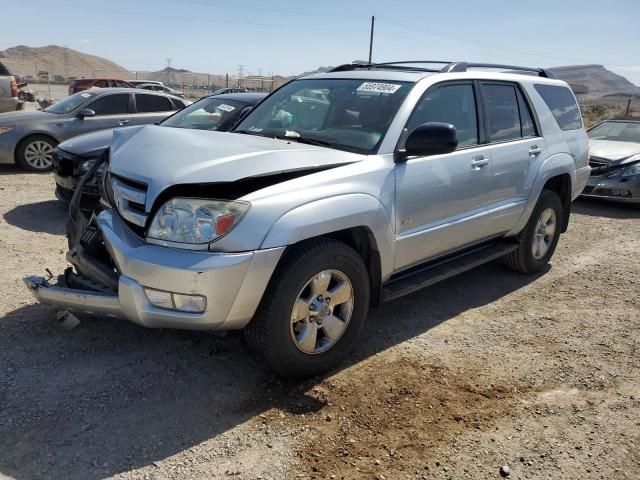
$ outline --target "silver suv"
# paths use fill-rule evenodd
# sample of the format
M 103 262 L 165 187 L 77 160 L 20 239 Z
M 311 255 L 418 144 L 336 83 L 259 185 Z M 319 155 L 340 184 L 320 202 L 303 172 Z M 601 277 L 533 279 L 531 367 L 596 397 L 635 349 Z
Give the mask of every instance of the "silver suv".
M 437 67 L 435 62 L 404 62 L 400 64 L 346 65 L 329 72 L 295 79 L 268 96 L 230 133 L 148 126 L 116 131 L 112 140 L 103 204 L 110 206 L 96 217 L 67 257 L 74 267 L 57 287 L 36 276 L 25 281 L 38 300 L 67 309 L 127 319 L 145 326 L 190 329 L 244 329 L 250 346 L 274 369 L 286 376 L 312 375 L 326 370 L 344 358 L 361 331 L 370 307 L 414 291 L 500 257 L 508 267 L 526 273 L 541 271 L 554 253 L 561 232 L 567 229 L 571 201 L 580 194 L 589 176 L 588 143 L 577 102 L 569 87 L 544 70 L 498 65 L 452 63 Z

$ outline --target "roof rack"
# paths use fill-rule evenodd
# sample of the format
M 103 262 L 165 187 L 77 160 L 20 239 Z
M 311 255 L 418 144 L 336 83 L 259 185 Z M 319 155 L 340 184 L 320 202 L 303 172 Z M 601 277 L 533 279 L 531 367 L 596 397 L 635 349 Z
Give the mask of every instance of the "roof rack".
M 470 68 L 479 68 L 496 69 L 514 71 L 511 73 L 526 72 L 536 73 L 538 76 L 552 79 L 556 78 L 554 74 L 547 69 L 517 66 L 500 64 L 479 63 L 455 62 L 449 64 L 440 71 L 445 72 L 465 72 Z
M 375 69 L 379 68 L 386 69 L 402 70 L 413 71 L 440 72 L 442 68 L 427 68 L 416 66 L 421 64 L 432 65 L 449 65 L 453 63 L 450 61 L 443 61 L 427 60 L 425 61 L 399 61 L 379 63 L 353 62 L 355 63 L 344 64 L 331 69 L 330 72 L 350 71 L 360 69 Z
M 377 63 L 355 62 L 338 66 L 330 70 L 329 72 L 351 71 L 359 69 L 388 69 L 410 71 L 418 71 L 440 73 L 466 72 L 470 68 L 479 68 L 508 70 L 512 73 L 529 72 L 537 74 L 538 76 L 553 79 L 557 77 L 548 69 L 498 64 L 443 61 L 427 60 L 425 61 L 400 61 Z M 430 68 L 420 67 L 417 65 L 445 65 L 440 68 Z

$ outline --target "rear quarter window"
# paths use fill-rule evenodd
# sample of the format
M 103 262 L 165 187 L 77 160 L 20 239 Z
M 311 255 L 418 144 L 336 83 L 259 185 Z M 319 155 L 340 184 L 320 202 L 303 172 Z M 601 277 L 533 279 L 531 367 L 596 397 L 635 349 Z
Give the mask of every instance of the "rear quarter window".
M 542 85 L 538 84 L 533 86 L 540 95 L 552 113 L 558 125 L 563 131 L 579 129 L 582 128 L 582 120 L 579 108 L 571 91 L 567 87 L 551 85 Z

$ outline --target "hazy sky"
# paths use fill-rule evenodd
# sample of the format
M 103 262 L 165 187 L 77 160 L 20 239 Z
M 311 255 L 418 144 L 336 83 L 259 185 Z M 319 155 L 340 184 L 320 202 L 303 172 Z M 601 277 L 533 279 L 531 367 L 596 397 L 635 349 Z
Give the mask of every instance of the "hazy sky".
M 370 15 L 377 16 L 373 61 L 418 59 L 469 60 L 537 66 L 550 66 L 593 63 L 601 64 L 640 85 L 640 0 L 591 1 L 539 0 L 534 2 L 498 0 L 397 0 L 393 1 L 367 0 L 135 0 L 82 1 L 70 0 L 29 0 L 21 4 L 13 0 L 0 0 L 0 49 L 21 44 L 32 46 L 57 44 L 108 58 L 131 70 L 157 70 L 165 67 L 169 57 L 173 67 L 212 73 L 235 73 L 241 63 L 246 73 L 277 73 L 285 75 L 367 58 Z

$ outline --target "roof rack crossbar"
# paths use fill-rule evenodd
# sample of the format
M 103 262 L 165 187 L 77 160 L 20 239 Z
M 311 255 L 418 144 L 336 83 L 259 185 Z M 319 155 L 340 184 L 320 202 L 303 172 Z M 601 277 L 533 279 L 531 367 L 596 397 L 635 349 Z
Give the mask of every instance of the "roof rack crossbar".
M 547 69 L 517 66 L 501 64 L 481 63 L 455 62 L 447 65 L 440 71 L 445 72 L 465 72 L 470 68 L 486 68 L 506 70 L 511 70 L 517 72 L 532 72 L 538 74 L 538 76 L 552 79 L 556 78 L 554 74 Z
M 358 69 L 370 69 L 381 68 L 416 71 L 437 72 L 441 70 L 432 68 L 421 68 L 409 65 L 416 65 L 423 64 L 430 65 L 434 64 L 436 65 L 440 64 L 447 65 L 453 63 L 449 61 L 443 61 L 427 60 L 425 61 L 400 61 L 377 63 L 354 63 L 344 64 L 333 68 L 329 71 L 331 72 L 352 71 Z

